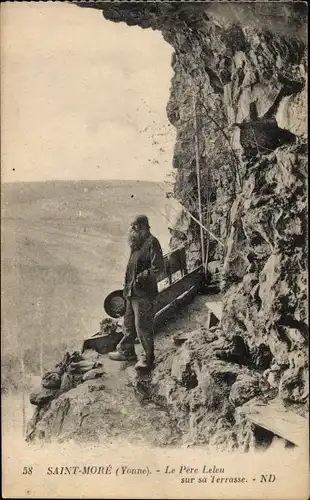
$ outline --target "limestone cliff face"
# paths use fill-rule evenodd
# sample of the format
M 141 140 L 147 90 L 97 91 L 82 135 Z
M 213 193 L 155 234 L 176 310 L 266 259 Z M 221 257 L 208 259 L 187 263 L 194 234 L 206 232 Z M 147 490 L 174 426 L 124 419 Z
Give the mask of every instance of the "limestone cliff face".
M 271 382 L 285 401 L 303 407 L 307 399 L 307 350 L 308 337 L 306 303 L 307 295 L 306 263 L 307 259 L 306 146 L 307 137 L 306 112 L 307 74 L 305 22 L 306 4 L 243 4 L 233 5 L 178 4 L 172 3 L 97 6 L 108 20 L 162 30 L 163 38 L 175 48 L 172 63 L 174 73 L 167 110 L 168 118 L 178 131 L 173 160 L 176 171 L 175 194 L 188 208 L 197 213 L 197 185 L 195 167 L 194 113 L 196 113 L 199 141 L 199 155 L 202 172 L 202 193 L 205 224 L 208 224 L 208 206 L 210 229 L 225 246 L 211 239 L 209 245 L 209 259 L 220 259 L 222 266 L 222 285 L 225 292 L 222 333 L 227 337 L 239 332 L 251 346 L 268 346 L 273 356 Z M 193 223 L 191 237 L 193 247 L 200 241 L 197 226 Z M 196 259 L 189 246 L 190 259 Z

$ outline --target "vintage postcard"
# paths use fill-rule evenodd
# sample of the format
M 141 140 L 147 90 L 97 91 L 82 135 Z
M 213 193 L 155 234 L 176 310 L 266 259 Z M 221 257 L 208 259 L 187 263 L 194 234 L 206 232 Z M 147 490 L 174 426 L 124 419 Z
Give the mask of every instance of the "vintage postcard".
M 309 493 L 308 375 L 307 98 L 307 4 L 303 2 L 78 1 L 8 2 L 1 3 L 1 114 L 2 362 L 2 470 L 4 498 L 149 499 L 305 500 Z

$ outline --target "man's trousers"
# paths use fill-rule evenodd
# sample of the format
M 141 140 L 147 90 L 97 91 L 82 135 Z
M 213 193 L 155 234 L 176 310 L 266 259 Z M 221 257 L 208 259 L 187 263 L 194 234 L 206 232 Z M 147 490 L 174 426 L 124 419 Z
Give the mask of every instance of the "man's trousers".
M 124 336 L 117 346 L 118 351 L 125 356 L 133 356 L 135 353 L 134 345 L 137 335 L 143 350 L 141 357 L 147 365 L 151 366 L 154 361 L 154 318 L 155 314 L 154 307 L 154 299 L 149 297 L 130 297 L 126 299 L 126 310 L 123 322 L 123 332 Z

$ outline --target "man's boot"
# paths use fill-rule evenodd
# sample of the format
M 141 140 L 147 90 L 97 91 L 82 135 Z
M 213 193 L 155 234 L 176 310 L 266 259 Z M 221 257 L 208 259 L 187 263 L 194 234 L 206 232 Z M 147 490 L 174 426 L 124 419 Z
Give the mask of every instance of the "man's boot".
M 118 361 L 123 361 L 132 362 L 137 360 L 137 358 L 136 354 L 127 355 L 122 353 L 118 351 L 114 351 L 109 353 L 108 354 L 108 355 L 111 360 Z
M 142 357 L 135 365 L 136 372 L 147 373 L 153 369 L 154 367 L 154 360 L 146 361 L 148 360 L 144 357 Z

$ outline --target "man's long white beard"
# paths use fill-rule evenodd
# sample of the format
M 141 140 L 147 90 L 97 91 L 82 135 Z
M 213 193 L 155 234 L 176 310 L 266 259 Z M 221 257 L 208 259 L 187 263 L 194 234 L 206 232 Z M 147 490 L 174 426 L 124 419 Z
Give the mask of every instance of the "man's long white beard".
M 129 231 L 128 238 L 128 242 L 131 249 L 132 250 L 136 250 L 140 249 L 150 234 L 149 230 L 147 229 L 141 229 L 137 231 L 132 229 Z

